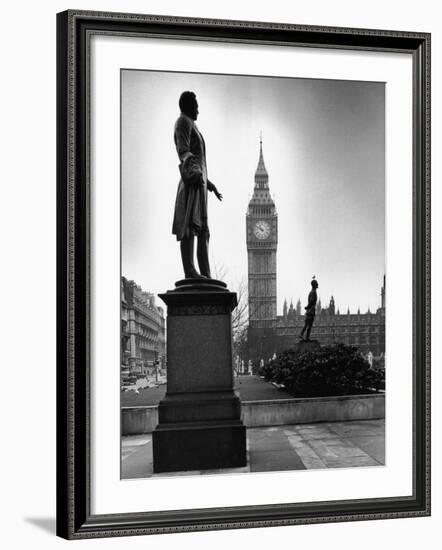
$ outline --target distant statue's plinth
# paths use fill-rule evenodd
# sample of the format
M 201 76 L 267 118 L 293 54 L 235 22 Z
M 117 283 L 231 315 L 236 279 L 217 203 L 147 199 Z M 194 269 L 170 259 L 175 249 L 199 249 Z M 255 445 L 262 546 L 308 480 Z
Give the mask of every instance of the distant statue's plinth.
M 318 340 L 300 340 L 295 344 L 294 349 L 301 352 L 306 351 L 315 351 L 320 349 L 320 344 Z
M 228 290 L 225 283 L 212 279 L 188 278 L 177 282 L 174 289 L 158 296 L 167 304 L 167 392 L 158 409 L 159 423 L 153 433 L 153 472 L 164 472 L 238 467 L 246 465 L 246 429 L 241 420 L 241 408 L 240 401 L 233 388 L 232 340 L 231 313 L 237 303 L 236 294 Z

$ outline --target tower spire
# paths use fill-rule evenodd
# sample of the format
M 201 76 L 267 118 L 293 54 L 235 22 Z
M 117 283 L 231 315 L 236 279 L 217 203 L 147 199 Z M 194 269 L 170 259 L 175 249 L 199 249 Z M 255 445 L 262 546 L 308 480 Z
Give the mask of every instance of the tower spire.
M 268 181 L 269 177 L 265 165 L 263 156 L 262 135 L 262 130 L 260 136 L 260 146 L 259 159 L 257 168 L 255 172 L 255 189 L 268 190 Z
M 255 172 L 254 182 L 255 181 L 253 194 L 249 202 L 249 206 L 248 211 L 249 213 L 253 212 L 260 215 L 276 214 L 274 201 L 270 193 L 269 184 L 269 176 L 264 161 L 262 139 L 262 131 L 260 134 L 260 144 L 258 165 Z

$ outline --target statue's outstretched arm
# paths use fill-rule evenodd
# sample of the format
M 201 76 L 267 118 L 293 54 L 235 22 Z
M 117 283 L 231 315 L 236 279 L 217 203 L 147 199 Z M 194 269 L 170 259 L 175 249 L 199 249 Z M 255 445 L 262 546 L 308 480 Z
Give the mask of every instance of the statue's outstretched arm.
M 207 180 L 207 189 L 212 192 L 214 192 L 215 196 L 221 201 L 223 197 L 221 193 L 220 193 L 215 185 L 209 180 Z

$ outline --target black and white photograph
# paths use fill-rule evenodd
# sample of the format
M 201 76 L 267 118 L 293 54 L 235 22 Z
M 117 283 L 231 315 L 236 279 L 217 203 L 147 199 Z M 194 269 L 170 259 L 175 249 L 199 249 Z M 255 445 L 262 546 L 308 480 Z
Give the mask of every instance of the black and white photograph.
M 373 0 L 363 8 L 349 0 L 305 2 L 114 0 L 39 3 L 28 1 L 3 6 L 2 165 L 3 304 L 2 547 L 8 550 L 65 550 L 68 541 L 91 550 L 201 550 L 303 548 L 314 550 L 434 549 L 442 538 L 442 400 L 438 394 L 442 381 L 442 235 L 442 127 L 442 34 L 440 1 L 392 2 Z
M 323 529 L 322 547 L 335 523 L 347 523 L 347 540 L 369 547 L 375 539 L 385 541 L 379 520 L 422 518 L 431 514 L 430 370 L 431 356 L 430 162 L 431 38 L 422 19 L 414 27 L 383 4 L 371 26 L 324 3 L 332 20 L 323 23 L 317 14 L 279 21 L 277 16 L 253 20 L 254 7 L 238 20 L 199 16 L 190 5 L 186 16 L 65 9 L 57 14 L 57 200 L 57 419 L 57 536 L 68 539 L 153 535 L 187 537 L 190 531 L 218 531 L 224 547 L 235 530 L 284 527 L 297 529 L 300 542 L 312 545 L 311 536 Z M 361 522 L 372 523 L 372 529 L 360 537 Z M 275 544 L 271 533 L 263 545 Z
M 120 69 L 121 133 L 121 329 L 120 336 L 121 480 L 175 476 L 228 475 L 301 470 L 351 468 L 377 468 L 385 466 L 386 343 L 385 322 L 388 299 L 385 235 L 385 118 L 386 98 L 384 82 L 136 70 Z

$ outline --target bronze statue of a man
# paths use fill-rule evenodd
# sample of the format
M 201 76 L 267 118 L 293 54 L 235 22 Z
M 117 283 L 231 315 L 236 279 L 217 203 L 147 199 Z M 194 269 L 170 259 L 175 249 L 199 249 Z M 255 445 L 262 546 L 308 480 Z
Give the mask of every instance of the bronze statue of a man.
M 303 340 L 304 332 L 307 331 L 305 341 L 310 341 L 310 334 L 313 324 L 316 312 L 317 294 L 316 290 L 319 286 L 317 281 L 314 277 L 311 283 L 312 289 L 308 296 L 308 303 L 305 309 L 305 323 L 300 335 Z
M 205 142 L 195 123 L 199 113 L 196 95 L 190 91 L 184 91 L 179 98 L 180 115 L 175 123 L 174 134 L 174 139 L 180 163 L 179 167 L 181 178 L 178 185 L 173 222 L 172 232 L 180 242 L 181 254 L 185 278 L 211 278 L 208 254 L 209 232 L 207 217 L 207 205 L 208 191 L 213 192 L 220 202 L 223 198 L 213 183 L 208 179 L 207 172 Z M 200 273 L 196 269 L 194 263 L 194 240 L 197 236 L 197 258 Z

